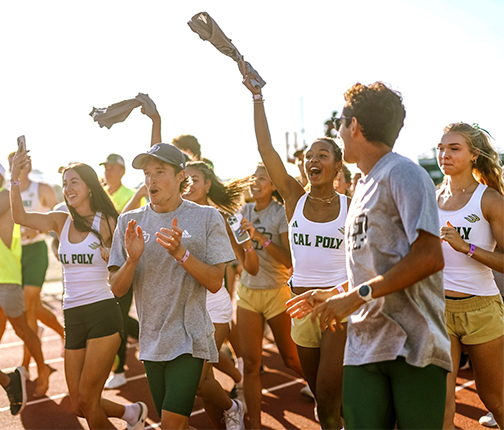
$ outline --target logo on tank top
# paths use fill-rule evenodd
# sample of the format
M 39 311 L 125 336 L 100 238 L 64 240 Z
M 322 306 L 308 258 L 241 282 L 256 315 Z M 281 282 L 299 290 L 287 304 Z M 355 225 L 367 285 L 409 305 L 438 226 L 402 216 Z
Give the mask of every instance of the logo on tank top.
M 480 219 L 476 214 L 471 214 L 463 218 L 467 220 L 467 221 L 471 223 L 475 223 L 481 220 Z
M 456 227 L 455 225 L 454 229 L 456 230 L 463 240 L 469 240 L 469 236 L 472 229 L 472 227 Z M 474 222 L 476 222 L 475 220 Z
M 361 214 L 355 218 L 353 228 L 352 234 L 351 236 L 353 244 L 353 250 L 360 250 L 367 240 L 367 228 L 368 220 L 366 214 Z
M 95 242 L 94 242 L 90 244 L 89 243 L 88 247 L 94 250 L 98 248 L 100 245 L 99 243 Z
M 146 243 L 148 242 L 150 238 L 150 234 L 144 231 L 141 233 L 143 234 L 144 242 Z
M 297 221 L 298 220 L 294 221 L 291 225 L 292 228 L 297 228 L 298 226 Z
M 345 233 L 345 227 L 343 226 L 344 227 L 340 227 L 338 230 L 344 237 Z

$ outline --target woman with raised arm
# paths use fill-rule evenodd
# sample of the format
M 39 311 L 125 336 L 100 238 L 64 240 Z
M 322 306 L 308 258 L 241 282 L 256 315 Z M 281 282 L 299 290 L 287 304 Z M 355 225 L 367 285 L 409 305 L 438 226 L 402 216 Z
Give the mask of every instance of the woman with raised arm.
M 65 322 L 65 375 L 73 409 L 78 416 L 84 416 L 91 429 L 113 428 L 107 417 L 121 418 L 126 421 L 130 429 L 143 430 L 148 411 L 146 405 L 141 402 L 125 406 L 102 398 L 101 393 L 118 349 L 123 331 L 120 310 L 108 283 L 107 263 L 101 258 L 101 251 L 110 247 L 118 213 L 102 187 L 94 170 L 86 164 L 74 163 L 66 167 L 63 172 L 63 193 L 69 212 L 27 213 L 24 209 L 19 186 L 19 173 L 31 162 L 27 151 L 16 153 L 13 159 L 11 174 L 11 207 L 13 220 L 20 225 L 39 230 L 57 232 L 60 241 L 59 259 L 63 265 L 64 275 L 64 285 L 63 306 Z
M 306 149 L 304 167 L 309 183 L 309 193 L 295 179 L 288 174 L 280 157 L 272 145 L 265 113 L 263 97 L 260 88 L 253 86 L 246 75 L 243 82 L 253 95 L 255 129 L 259 152 L 275 187 L 284 200 L 289 229 L 290 246 L 293 257 L 293 275 L 290 281 L 292 293 L 298 295 L 313 289 L 330 290 L 336 287 L 344 291 L 342 285 L 347 279 L 345 263 L 344 226 L 350 199 L 337 193 L 333 187 L 333 181 L 342 167 L 342 152 L 333 139 L 324 137 L 316 140 Z M 334 332 L 330 330 L 321 331 L 318 323 L 311 322 L 311 316 L 300 319 L 292 318 L 292 338 L 296 344 L 304 375 L 317 401 L 318 418 L 324 429 L 338 429 L 342 427 L 340 413 L 341 403 L 343 355 L 346 337 L 346 330 Z
M 247 182 L 242 180 L 237 180 L 226 184 L 222 183 L 208 165 L 200 161 L 188 162 L 186 172 L 191 179 L 191 185 L 182 198 L 206 207 L 212 204 L 226 217 L 237 212 L 240 208 L 242 194 Z M 213 372 L 213 365 L 206 362 L 203 368 L 201 379 L 197 394 L 202 398 L 207 413 L 215 427 L 219 429 L 223 422 L 227 429 L 242 428 L 243 424 L 244 406 L 239 399 L 233 401 L 215 378 Z M 215 339 L 218 351 L 229 334 L 232 326 L 233 308 L 230 295 L 224 285 L 215 294 L 207 290 L 206 305 L 215 329 Z M 245 267 L 257 274 L 259 266 L 258 258 L 250 239 L 241 244 L 245 251 Z M 219 362 L 225 360 L 229 362 L 224 370 L 230 369 L 235 373 L 239 373 L 227 355 L 220 353 Z
M 446 178 L 437 193 L 441 230 L 441 236 L 445 262 L 443 274 L 446 302 L 447 329 L 450 336 L 453 372 L 448 374 L 447 389 L 447 399 L 444 428 L 452 428 L 455 411 L 455 388 L 461 353 L 463 344 L 469 354 L 479 395 L 487 408 L 493 415 L 500 428 L 504 428 L 504 311 L 502 298 L 491 271 L 504 272 L 504 254 L 495 248 L 504 249 L 504 186 L 498 154 L 490 143 L 488 132 L 476 126 L 463 123 L 453 123 L 444 128 L 441 141 L 438 145 L 438 162 Z

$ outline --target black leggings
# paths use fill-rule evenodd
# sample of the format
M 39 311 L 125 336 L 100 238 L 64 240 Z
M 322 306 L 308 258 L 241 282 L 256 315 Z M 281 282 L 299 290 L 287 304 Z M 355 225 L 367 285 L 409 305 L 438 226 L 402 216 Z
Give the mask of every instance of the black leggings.
M 139 322 L 128 314 L 133 300 L 133 290 L 131 287 L 124 296 L 115 298 L 119 304 L 124 324 L 124 337 L 123 337 L 117 353 L 119 360 L 115 373 L 123 373 L 127 352 L 127 341 L 128 335 L 134 338 L 138 339 L 139 335 Z

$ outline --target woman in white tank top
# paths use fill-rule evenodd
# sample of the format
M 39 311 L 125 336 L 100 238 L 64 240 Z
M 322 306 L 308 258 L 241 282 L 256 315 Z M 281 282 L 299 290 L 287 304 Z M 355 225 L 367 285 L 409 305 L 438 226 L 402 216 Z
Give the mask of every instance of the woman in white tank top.
M 440 233 L 445 260 L 444 277 L 447 328 L 450 335 L 453 367 L 453 373 L 448 374 L 447 387 L 447 399 L 444 428 L 452 428 L 455 411 L 455 388 L 462 346 L 463 344 L 470 357 L 479 394 L 486 407 L 493 415 L 500 428 L 504 428 L 504 381 L 502 364 L 504 360 L 504 309 L 501 296 L 495 282 L 492 271 L 504 272 L 504 256 L 500 250 L 504 249 L 504 187 L 498 155 L 490 143 L 488 133 L 477 126 L 463 123 L 455 123 L 446 127 L 438 147 L 438 162 L 446 177 L 437 194 L 441 229 Z
M 11 177 L 11 204 L 13 219 L 18 224 L 43 231 L 56 231 L 60 241 L 60 259 L 64 268 L 65 362 L 65 374 L 72 405 L 76 415 L 85 417 L 90 428 L 110 428 L 108 417 L 123 418 L 131 426 L 142 430 L 148 409 L 142 402 L 125 406 L 100 398 L 102 391 L 119 346 L 122 332 L 122 324 L 119 307 L 110 289 L 107 266 L 101 257 L 110 246 L 118 214 L 102 187 L 94 170 L 85 164 L 74 163 L 65 168 L 63 175 L 63 193 L 69 212 L 27 213 L 24 209 L 19 188 L 19 172 L 31 161 L 26 151 L 16 154 L 13 161 Z
M 183 195 L 184 199 L 192 201 L 200 205 L 205 206 L 212 204 L 229 215 L 235 213 L 239 210 L 244 187 L 248 185 L 246 181 L 237 180 L 227 184 L 222 184 L 213 171 L 206 163 L 199 161 L 193 161 L 186 164 L 186 173 L 191 179 L 192 183 L 188 191 Z M 232 401 L 229 396 L 214 377 L 213 366 L 224 372 L 228 371 L 235 382 L 240 382 L 242 377 L 237 370 L 228 356 L 224 353 L 219 353 L 219 363 L 215 364 L 205 362 L 200 383 L 197 394 L 204 399 L 204 406 L 211 421 L 217 428 L 222 424 L 224 416 L 223 411 L 229 410 L 233 405 Z M 217 293 L 206 292 L 206 305 L 215 329 L 214 335 L 218 351 L 229 334 L 232 326 L 233 307 L 229 293 L 223 284 Z M 256 252 L 247 252 L 245 257 L 257 260 Z M 241 245 L 245 248 L 253 250 L 251 241 L 249 240 Z M 218 414 L 214 408 L 217 407 Z M 212 403 L 212 407 L 207 406 Z
M 344 227 L 350 199 L 337 193 L 333 187 L 334 178 L 342 168 L 342 152 L 332 138 L 318 138 L 306 149 L 304 167 L 309 184 L 308 194 L 296 179 L 289 175 L 279 155 L 272 146 L 260 88 L 253 86 L 245 75 L 244 85 L 253 93 L 255 129 L 259 151 L 273 183 L 284 200 L 287 219 L 289 223 L 289 236 L 292 253 L 294 274 L 290 282 L 292 291 L 297 297 L 286 303 L 292 307 L 288 310 L 293 318 L 292 336 L 297 345 L 300 360 L 305 377 L 317 402 L 318 418 L 323 428 L 338 429 L 342 427 L 342 421 L 340 416 L 343 368 L 343 356 L 346 338 L 346 322 L 342 330 L 328 329 L 321 330 L 318 323 L 311 323 L 311 315 L 300 314 L 299 301 L 311 296 L 314 303 L 323 301 L 344 290 L 342 286 L 347 280 L 345 262 Z

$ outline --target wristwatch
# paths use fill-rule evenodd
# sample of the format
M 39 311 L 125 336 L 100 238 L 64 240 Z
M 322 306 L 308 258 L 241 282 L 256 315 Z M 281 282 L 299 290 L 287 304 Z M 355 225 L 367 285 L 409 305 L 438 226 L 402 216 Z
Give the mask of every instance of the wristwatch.
M 358 290 L 359 297 L 366 301 L 367 302 L 371 302 L 369 301 L 373 300 L 372 294 L 372 290 L 371 286 L 365 284 L 361 286 L 360 286 Z

